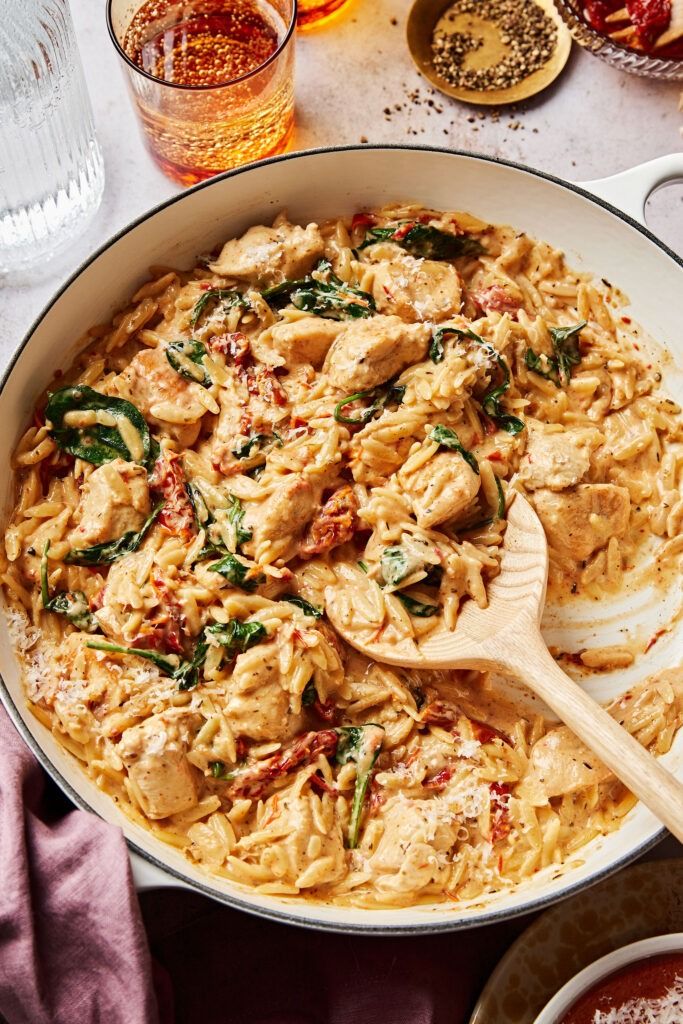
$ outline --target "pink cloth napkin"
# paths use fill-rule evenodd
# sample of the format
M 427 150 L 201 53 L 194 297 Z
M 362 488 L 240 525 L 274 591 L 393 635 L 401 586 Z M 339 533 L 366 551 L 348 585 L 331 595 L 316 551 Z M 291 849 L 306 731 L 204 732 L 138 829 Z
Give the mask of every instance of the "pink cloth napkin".
M 120 830 L 83 811 L 70 809 L 59 818 L 45 806 L 45 775 L 0 704 L 0 1015 L 13 1024 L 158 1024 L 157 1006 L 152 983 L 149 949 L 132 880 L 126 846 Z

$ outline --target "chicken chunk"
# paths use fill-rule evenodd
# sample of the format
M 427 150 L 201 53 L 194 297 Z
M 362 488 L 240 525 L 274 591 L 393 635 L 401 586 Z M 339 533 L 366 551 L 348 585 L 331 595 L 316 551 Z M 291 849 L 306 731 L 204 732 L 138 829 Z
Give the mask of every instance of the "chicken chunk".
M 170 366 L 162 347 L 140 351 L 122 372 L 110 382 L 107 388 L 109 393 L 125 399 L 135 405 L 150 424 L 158 426 L 185 447 L 190 447 L 196 440 L 200 430 L 201 420 L 206 411 L 197 396 L 201 386 L 185 379 Z
M 245 517 L 245 525 L 252 530 L 254 543 L 257 547 L 266 540 L 278 540 L 289 535 L 296 536 L 301 533 L 313 515 L 316 507 L 316 494 L 310 482 L 297 474 L 289 474 L 273 491 L 263 503 L 249 508 Z
M 527 418 L 527 446 L 519 468 L 520 479 L 528 490 L 548 489 L 554 491 L 560 491 L 578 484 L 584 479 L 589 470 L 591 453 L 600 444 L 601 438 L 597 430 L 578 430 L 548 431 L 539 423 Z
M 217 260 L 209 266 L 212 272 L 228 278 L 246 279 L 259 286 L 271 286 L 287 280 L 300 278 L 310 272 L 316 260 L 323 255 L 324 241 L 317 225 L 312 223 L 305 228 L 283 221 L 274 227 L 254 226 L 238 239 L 232 239 L 225 244 Z
M 446 805 L 437 800 L 408 799 L 401 794 L 388 800 L 384 808 L 384 830 L 375 851 L 368 859 L 368 865 L 372 871 L 379 890 L 409 896 L 417 893 L 440 878 L 448 868 L 447 854 L 456 840 L 459 823 Z
M 264 853 L 262 862 L 277 864 L 277 879 L 285 884 L 296 885 L 302 889 L 329 884 L 339 881 L 346 873 L 346 859 L 340 822 L 331 815 L 319 797 L 306 793 L 295 795 L 292 789 L 277 794 L 266 801 L 263 818 L 267 823 L 264 838 L 270 848 Z M 268 837 L 268 831 L 272 831 L 273 838 Z
M 573 491 L 560 494 L 547 490 L 539 490 L 534 495 L 534 505 L 544 527 L 550 546 L 560 554 L 576 562 L 585 561 L 597 550 L 604 546 L 611 537 L 622 537 L 627 530 L 630 512 L 630 496 L 626 488 L 608 484 L 581 484 Z
M 462 301 L 462 282 L 456 269 L 451 264 L 425 259 L 416 259 L 406 254 L 389 261 L 383 261 L 376 266 L 373 287 L 373 294 L 378 310 L 382 313 L 395 314 L 407 320 L 439 322 L 460 312 Z
M 268 345 L 269 353 L 256 351 L 257 358 L 275 365 L 284 365 L 288 368 L 308 363 L 317 369 L 321 367 L 329 349 L 343 328 L 343 323 L 314 316 L 288 322 L 276 323 L 271 330 Z
M 552 730 L 535 743 L 531 751 L 529 771 L 523 782 L 524 795 L 537 806 L 546 804 L 549 798 L 567 794 L 602 782 L 610 777 L 610 771 L 567 727 L 562 726 Z
M 239 448 L 255 434 L 271 435 L 282 428 L 282 423 L 290 418 L 287 394 L 267 366 L 260 366 L 243 379 L 236 373 L 229 373 L 218 397 L 220 410 L 210 438 L 200 446 L 200 451 L 216 469 L 227 475 L 242 471 L 245 463 L 235 458 L 234 451 Z
M 418 525 L 426 529 L 455 518 L 471 504 L 480 489 L 480 478 L 459 454 L 442 452 L 438 454 L 415 472 L 410 473 L 400 470 L 398 474 L 399 484 L 410 500 Z
M 128 775 L 135 788 L 145 814 L 149 819 L 159 819 L 188 810 L 196 804 L 197 796 L 192 770 L 186 756 L 189 725 L 187 712 L 183 709 L 170 709 L 154 715 L 139 724 L 125 730 L 117 749 L 128 771 Z
M 422 360 L 426 354 L 431 329 L 425 324 L 407 324 L 398 317 L 379 315 L 371 318 L 360 320 L 349 325 L 341 332 L 329 351 L 323 369 L 328 375 L 333 385 L 344 390 L 357 391 L 370 389 L 389 380 L 411 364 Z
M 79 504 L 75 514 L 77 525 L 70 535 L 69 540 L 73 548 L 81 548 L 110 541 L 118 538 L 128 531 L 139 531 L 150 512 L 150 500 L 147 473 L 144 467 L 118 458 L 94 470 L 83 485 Z
M 282 673 L 280 665 L 280 652 L 276 643 L 259 645 L 237 656 L 224 709 L 235 735 L 243 736 L 259 741 L 283 741 L 295 735 L 302 725 L 302 716 L 291 713 L 290 696 L 287 686 L 287 676 Z

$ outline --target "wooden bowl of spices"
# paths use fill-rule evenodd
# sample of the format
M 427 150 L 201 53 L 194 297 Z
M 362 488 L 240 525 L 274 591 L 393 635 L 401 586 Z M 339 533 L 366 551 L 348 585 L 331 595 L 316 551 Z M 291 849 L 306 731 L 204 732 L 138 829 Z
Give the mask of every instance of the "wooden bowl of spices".
M 407 21 L 407 40 L 412 57 L 419 70 L 436 88 L 455 99 L 479 105 L 499 105 L 527 99 L 549 86 L 565 67 L 571 47 L 571 35 L 550 0 L 415 0 Z

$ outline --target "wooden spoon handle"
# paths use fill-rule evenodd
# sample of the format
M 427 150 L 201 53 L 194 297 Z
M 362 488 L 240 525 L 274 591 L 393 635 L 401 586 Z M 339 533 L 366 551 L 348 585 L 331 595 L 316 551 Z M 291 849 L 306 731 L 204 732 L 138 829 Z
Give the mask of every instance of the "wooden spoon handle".
M 633 736 L 602 708 L 575 682 L 560 669 L 548 651 L 539 632 L 535 644 L 533 638 L 525 634 L 523 655 L 518 649 L 513 656 L 506 659 L 516 673 L 600 759 L 659 819 L 679 841 L 683 841 L 683 785 L 658 762 Z

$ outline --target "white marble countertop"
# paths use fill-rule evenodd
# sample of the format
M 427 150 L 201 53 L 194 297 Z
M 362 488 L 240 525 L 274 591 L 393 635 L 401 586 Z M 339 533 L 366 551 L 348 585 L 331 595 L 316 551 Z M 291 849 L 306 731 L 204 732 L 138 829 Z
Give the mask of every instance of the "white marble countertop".
M 405 41 L 405 20 L 411 0 L 352 0 L 345 12 L 327 26 L 298 36 L 295 149 L 365 141 L 434 144 L 504 157 L 579 181 L 601 177 L 681 148 L 679 100 L 680 86 L 625 75 L 574 46 L 567 69 L 553 87 L 516 111 L 502 112 L 498 118 L 433 93 L 412 65 Z M 154 166 L 143 145 L 116 56 L 105 28 L 105 0 L 70 0 L 105 161 L 107 181 L 103 204 L 91 228 L 56 267 L 48 267 L 38 280 L 25 285 L 7 284 L 0 289 L 0 367 L 4 365 L 36 315 L 61 283 L 85 256 L 129 221 L 179 190 Z M 659 195 L 650 224 L 677 251 L 683 251 L 683 193 L 671 187 Z

